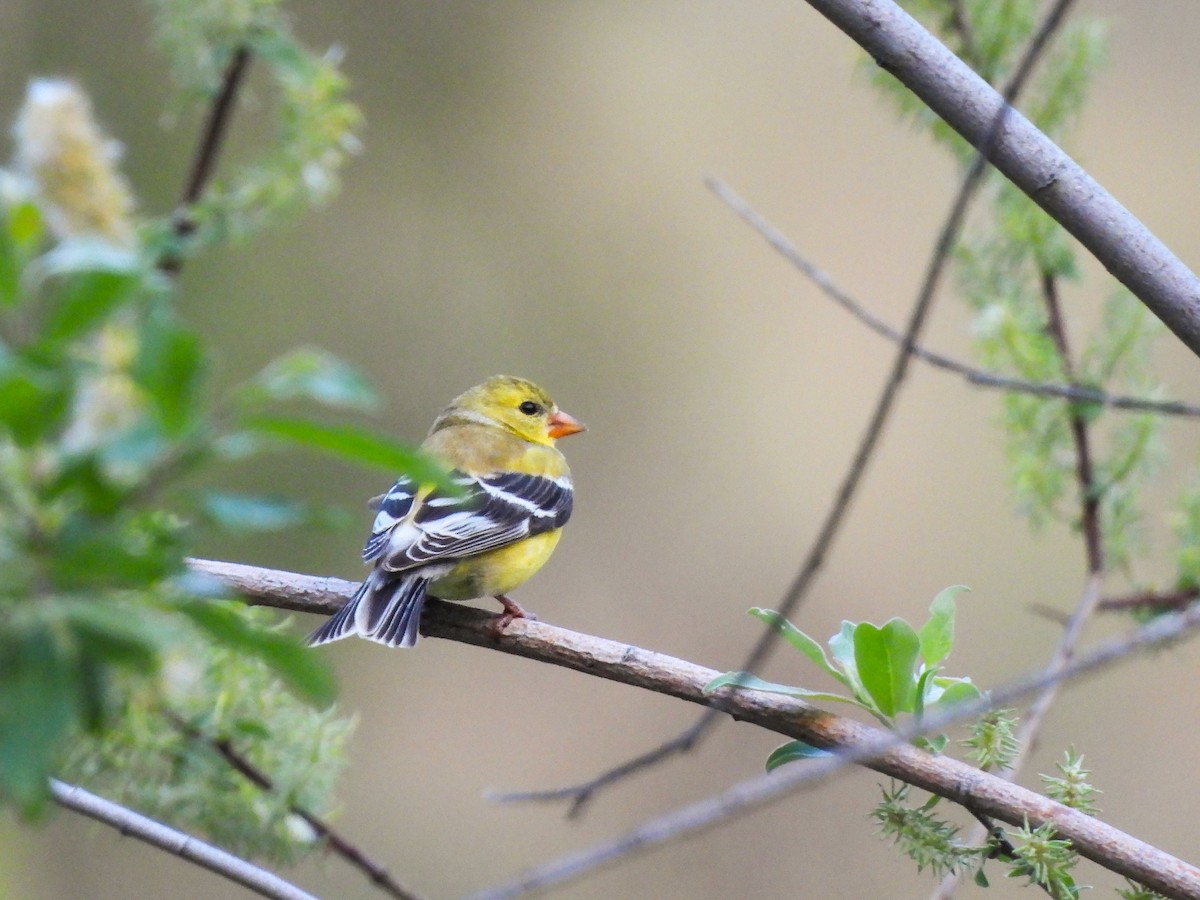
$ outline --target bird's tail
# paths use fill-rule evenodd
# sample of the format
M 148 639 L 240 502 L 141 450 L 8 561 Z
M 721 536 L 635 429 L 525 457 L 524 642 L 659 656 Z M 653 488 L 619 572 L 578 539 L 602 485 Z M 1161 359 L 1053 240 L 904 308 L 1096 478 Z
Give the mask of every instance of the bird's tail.
M 354 634 L 392 647 L 413 647 L 419 638 L 419 624 L 430 578 L 412 572 L 388 578 L 375 569 L 366 578 L 353 598 L 308 637 L 308 644 L 316 646 Z

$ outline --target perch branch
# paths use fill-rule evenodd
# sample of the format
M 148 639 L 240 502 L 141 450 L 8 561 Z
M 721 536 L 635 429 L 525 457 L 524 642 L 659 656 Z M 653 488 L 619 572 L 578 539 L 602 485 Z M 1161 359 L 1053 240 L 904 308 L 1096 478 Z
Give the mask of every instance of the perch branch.
M 932 756 L 888 733 L 783 696 L 727 689 L 709 696 L 703 689 L 719 672 L 667 655 L 529 620 L 516 620 L 498 637 L 493 630 L 495 616 L 473 607 L 430 600 L 421 624 L 422 634 L 489 648 L 716 708 L 735 718 L 832 751 L 878 772 L 912 784 L 981 813 L 1012 824 L 1052 822 L 1060 837 L 1070 840 L 1083 856 L 1175 898 L 1200 897 L 1200 870 L 1095 819 L 951 758 Z M 192 568 L 221 579 L 256 604 L 328 614 L 339 608 L 353 593 L 354 583 L 215 561 L 192 560 Z M 993 691 L 992 703 L 1001 703 L 1108 664 L 1134 650 L 1162 643 L 1200 625 L 1200 608 L 1145 625 L 1128 638 L 1107 644 L 1057 669 L 1010 688 Z M 983 709 L 972 703 L 957 711 L 966 717 Z M 937 730 L 949 722 L 931 720 L 925 724 Z M 841 758 L 818 763 L 845 765 Z

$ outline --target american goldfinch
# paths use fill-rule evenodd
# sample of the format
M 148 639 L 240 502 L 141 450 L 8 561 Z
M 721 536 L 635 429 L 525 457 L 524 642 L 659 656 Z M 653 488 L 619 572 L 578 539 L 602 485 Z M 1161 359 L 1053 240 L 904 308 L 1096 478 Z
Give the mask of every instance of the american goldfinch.
M 496 375 L 457 397 L 436 419 L 421 449 L 450 466 L 452 481 L 462 488 L 459 496 L 403 476 L 379 499 L 377 516 L 361 557 L 375 565 L 352 599 L 308 638 L 314 646 L 354 634 L 391 646 L 415 646 L 426 594 L 451 601 L 493 596 L 504 606 L 507 621 L 527 614 L 505 595 L 537 572 L 549 558 L 573 509 L 571 473 L 555 439 L 585 430 L 582 424 L 558 408 L 544 390 L 524 379 Z

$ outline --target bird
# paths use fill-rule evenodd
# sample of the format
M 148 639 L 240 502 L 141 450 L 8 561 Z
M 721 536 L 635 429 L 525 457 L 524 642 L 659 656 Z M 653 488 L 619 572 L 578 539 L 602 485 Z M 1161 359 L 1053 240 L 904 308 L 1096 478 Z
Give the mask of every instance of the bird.
M 574 507 L 571 472 L 555 440 L 586 430 L 583 424 L 559 408 L 544 390 L 524 378 L 496 375 L 459 395 L 438 415 L 421 449 L 448 467 L 454 490 L 401 475 L 389 491 L 371 502 L 378 511 L 361 557 L 373 567 L 351 600 L 310 635 L 307 642 L 314 646 L 355 635 L 392 647 L 412 647 L 417 643 L 421 616 L 427 596 L 456 601 L 494 596 L 505 609 L 497 624 L 500 631 L 515 617 L 534 617 L 506 596 L 542 568 L 555 548 Z

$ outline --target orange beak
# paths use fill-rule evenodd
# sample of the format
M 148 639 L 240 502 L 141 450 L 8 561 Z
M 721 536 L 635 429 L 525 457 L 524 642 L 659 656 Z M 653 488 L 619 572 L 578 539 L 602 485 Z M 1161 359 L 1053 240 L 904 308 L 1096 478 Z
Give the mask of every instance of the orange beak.
M 558 410 L 550 417 L 548 431 L 551 438 L 556 439 L 587 430 L 586 426 L 564 411 Z

